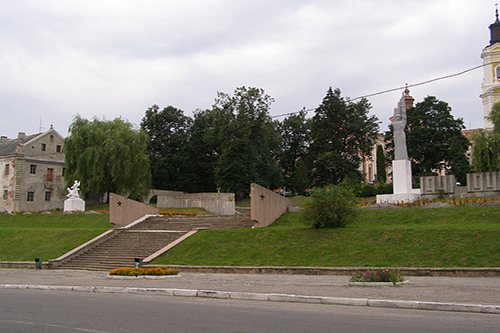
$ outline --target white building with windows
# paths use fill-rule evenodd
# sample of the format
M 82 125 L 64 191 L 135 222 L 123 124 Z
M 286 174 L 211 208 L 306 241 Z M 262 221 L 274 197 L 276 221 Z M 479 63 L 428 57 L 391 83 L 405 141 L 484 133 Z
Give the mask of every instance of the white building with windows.
M 15 140 L 2 136 L 0 140 L 0 170 L 1 174 L 0 187 L 2 194 L 0 201 L 0 211 L 16 212 L 21 211 L 37 211 L 62 208 L 64 197 L 64 180 L 65 166 L 63 148 L 64 138 L 53 127 L 42 133 L 30 135 L 20 132 Z
M 490 44 L 486 47 L 484 49 L 481 55 L 484 66 L 484 79 L 482 85 L 482 92 L 481 97 L 483 104 L 483 109 L 486 129 L 493 129 L 493 124 L 488 118 L 488 117 L 495 103 L 500 102 L 500 23 L 498 9 L 496 11 L 496 19 L 494 23 L 489 26 L 490 32 Z

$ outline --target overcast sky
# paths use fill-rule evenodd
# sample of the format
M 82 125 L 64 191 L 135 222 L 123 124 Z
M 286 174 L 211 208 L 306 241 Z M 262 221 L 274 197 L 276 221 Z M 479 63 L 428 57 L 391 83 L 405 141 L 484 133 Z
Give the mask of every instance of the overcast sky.
M 384 0 L 372 1 L 350 0 L 146 0 L 142 1 L 116 0 L 17 0 L 0 2 L 0 134 L 15 138 L 18 132 L 35 133 L 49 128 L 51 124 L 64 136 L 75 114 L 90 119 L 96 116 L 110 120 L 119 116 L 139 126 L 146 109 L 154 103 L 162 107 L 173 105 L 191 117 L 193 110 L 210 108 L 218 91 L 229 93 L 242 86 L 262 88 L 275 99 L 271 111 L 272 116 L 317 107 L 330 87 L 340 88 L 343 96 L 353 98 L 456 73 L 482 64 L 481 52 L 489 43 L 489 25 L 495 21 L 495 1 L 479 0 Z M 418 103 L 429 94 L 449 103 L 455 117 L 463 118 L 468 128 L 483 128 L 483 112 L 480 98 L 483 68 L 452 78 L 412 88 L 411 93 Z M 371 113 L 378 117 L 384 131 L 401 95 L 401 90 L 368 98 L 373 107 Z

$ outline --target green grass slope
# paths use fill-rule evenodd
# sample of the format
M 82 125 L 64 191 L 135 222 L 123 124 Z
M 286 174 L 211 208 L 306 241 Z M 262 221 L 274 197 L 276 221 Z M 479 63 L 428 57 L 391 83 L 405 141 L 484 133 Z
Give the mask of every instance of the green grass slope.
M 36 258 L 41 258 L 45 261 L 49 259 L 54 259 L 89 240 L 107 230 L 111 227 L 108 215 L 93 215 L 73 214 L 69 215 L 63 214 L 41 215 L 36 214 L 34 215 L 0 215 L 0 261 L 32 261 Z
M 373 211 L 362 211 L 359 221 L 340 229 L 314 230 L 303 223 L 300 214 L 287 213 L 267 229 L 204 230 L 193 236 L 155 260 L 153 264 L 178 265 L 233 265 L 266 266 L 322 266 L 326 267 L 357 266 L 410 267 L 500 267 L 500 206 L 480 207 L 460 206 L 452 208 L 437 208 L 433 209 L 411 208 L 395 210 Z

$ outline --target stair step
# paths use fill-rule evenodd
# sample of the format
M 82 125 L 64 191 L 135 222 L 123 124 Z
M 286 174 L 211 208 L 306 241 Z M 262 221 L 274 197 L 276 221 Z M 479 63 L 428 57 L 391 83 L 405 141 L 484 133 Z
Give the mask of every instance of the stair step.
M 255 224 L 249 218 L 249 209 L 242 215 L 236 216 L 209 216 L 187 217 L 151 217 L 129 229 L 121 230 L 112 237 L 98 245 L 62 264 L 59 268 L 68 269 L 80 269 L 104 271 L 122 267 L 134 267 L 136 257 L 144 259 L 184 235 L 190 230 L 197 229 L 244 228 L 250 228 Z

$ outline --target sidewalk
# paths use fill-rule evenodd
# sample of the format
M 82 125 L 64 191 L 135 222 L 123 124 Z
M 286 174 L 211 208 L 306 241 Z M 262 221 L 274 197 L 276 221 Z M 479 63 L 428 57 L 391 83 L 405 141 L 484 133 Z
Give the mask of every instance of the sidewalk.
M 184 273 L 163 279 L 145 279 L 123 280 L 107 278 L 107 272 L 68 270 L 0 269 L 0 289 L 10 287 L 7 285 L 111 287 L 129 288 L 168 289 L 177 289 L 195 291 L 218 291 L 232 293 L 245 293 L 314 296 L 370 300 L 407 301 L 462 304 L 490 305 L 493 312 L 500 313 L 500 277 L 474 278 L 450 277 L 408 277 L 409 284 L 397 287 L 388 286 L 374 287 L 347 286 L 348 276 L 330 276 L 260 274 L 224 274 L 202 273 Z M 286 297 L 280 300 L 295 301 Z

